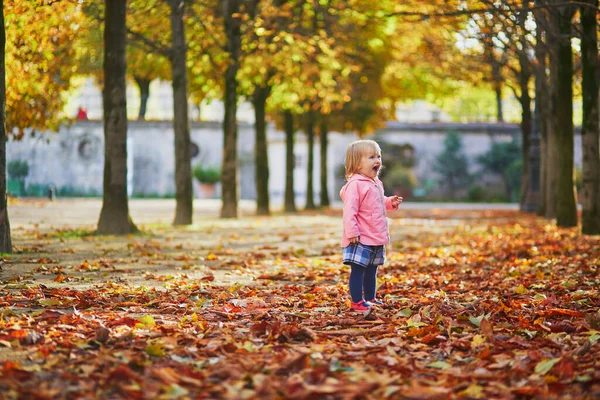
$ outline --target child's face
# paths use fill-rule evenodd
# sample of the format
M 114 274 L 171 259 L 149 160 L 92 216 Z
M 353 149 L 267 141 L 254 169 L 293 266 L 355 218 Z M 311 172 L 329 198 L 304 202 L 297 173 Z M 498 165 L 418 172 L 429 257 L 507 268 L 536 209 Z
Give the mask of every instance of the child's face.
M 363 154 L 358 168 L 358 173 L 369 178 L 373 179 L 377 176 L 382 164 L 381 154 L 374 150 L 373 151 L 369 151 Z

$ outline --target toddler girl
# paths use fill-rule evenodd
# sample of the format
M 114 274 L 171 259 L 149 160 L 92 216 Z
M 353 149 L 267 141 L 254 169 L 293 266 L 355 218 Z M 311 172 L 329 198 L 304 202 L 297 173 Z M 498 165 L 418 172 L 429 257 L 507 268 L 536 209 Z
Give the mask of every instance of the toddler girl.
M 343 234 L 341 244 L 343 248 L 343 263 L 349 265 L 351 269 L 349 288 L 352 300 L 351 309 L 358 311 L 367 311 L 371 306 L 384 304 L 376 296 L 376 278 L 378 266 L 382 265 L 385 260 L 385 245 L 389 243 L 389 236 L 386 210 L 396 210 L 403 199 L 398 196 L 385 197 L 382 183 L 378 177 L 382 165 L 381 150 L 378 144 L 371 140 L 360 140 L 350 144 L 346 152 L 345 161 L 346 178 L 347 182 L 341 190 L 340 195 L 343 202 Z

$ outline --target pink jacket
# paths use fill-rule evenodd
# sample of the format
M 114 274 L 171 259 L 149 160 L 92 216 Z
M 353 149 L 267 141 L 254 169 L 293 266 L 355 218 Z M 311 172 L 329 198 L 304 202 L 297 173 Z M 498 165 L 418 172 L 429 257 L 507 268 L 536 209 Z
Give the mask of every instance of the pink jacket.
M 342 188 L 340 194 L 342 200 L 344 204 L 343 209 L 343 233 L 341 243 L 342 247 L 347 247 L 350 243 L 349 238 L 360 236 L 360 243 L 366 245 L 384 245 L 390 242 L 389 235 L 386 210 L 393 210 L 398 208 L 392 205 L 391 198 L 384 196 L 384 190 L 382 182 L 377 178 L 374 180 L 359 174 L 354 174 Z

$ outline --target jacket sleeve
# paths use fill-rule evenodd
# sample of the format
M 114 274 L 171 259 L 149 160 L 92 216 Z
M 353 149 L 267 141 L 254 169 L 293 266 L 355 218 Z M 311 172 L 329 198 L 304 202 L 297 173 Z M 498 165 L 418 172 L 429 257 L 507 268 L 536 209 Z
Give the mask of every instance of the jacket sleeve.
M 385 197 L 385 202 L 386 210 L 390 211 L 399 209 L 398 208 L 398 206 L 395 206 L 392 204 L 391 197 Z
M 343 200 L 343 224 L 345 235 L 349 238 L 357 237 L 361 235 L 358 226 L 357 218 L 360 201 L 360 196 L 357 183 L 351 182 L 346 189 Z

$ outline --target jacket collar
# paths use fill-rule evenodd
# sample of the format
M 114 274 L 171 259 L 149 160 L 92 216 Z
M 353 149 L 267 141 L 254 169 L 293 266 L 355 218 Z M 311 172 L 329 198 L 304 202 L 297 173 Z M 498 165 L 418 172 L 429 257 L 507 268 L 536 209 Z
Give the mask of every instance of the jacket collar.
M 348 181 L 348 182 L 355 181 L 360 181 L 373 182 L 377 183 L 380 181 L 378 177 L 374 177 L 376 178 L 373 180 L 372 179 L 362 175 L 358 173 L 354 174 L 353 174 Z

